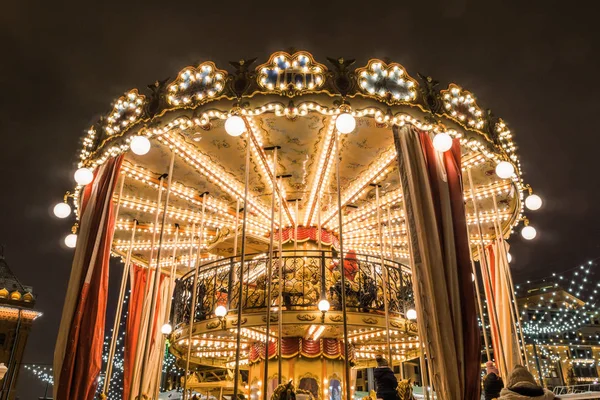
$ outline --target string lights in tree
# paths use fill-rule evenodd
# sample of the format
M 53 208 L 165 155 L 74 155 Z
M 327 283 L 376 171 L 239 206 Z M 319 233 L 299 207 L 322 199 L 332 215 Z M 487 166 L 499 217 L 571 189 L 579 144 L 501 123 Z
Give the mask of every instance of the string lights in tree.
M 522 299 L 521 311 L 523 323 L 523 329 L 528 345 L 529 367 L 537 378 L 541 372 L 543 377 L 552 377 L 552 370 L 563 369 L 562 373 L 573 373 L 579 382 L 598 382 L 596 366 L 600 360 L 600 353 L 590 347 L 600 345 L 600 331 L 589 327 L 600 323 L 596 300 L 600 284 L 595 276 L 598 258 L 560 273 L 554 273 L 550 276 L 515 286 L 517 297 Z

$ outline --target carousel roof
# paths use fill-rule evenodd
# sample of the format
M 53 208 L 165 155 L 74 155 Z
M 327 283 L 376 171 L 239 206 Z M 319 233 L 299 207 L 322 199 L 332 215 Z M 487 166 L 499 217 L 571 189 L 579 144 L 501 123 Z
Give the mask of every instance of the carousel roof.
M 233 68 L 228 71 L 208 62 L 184 68 L 174 80 L 157 81 L 145 90 L 132 89 L 116 100 L 109 112 L 89 129 L 83 141 L 79 167 L 94 168 L 113 156 L 125 154 L 122 171 L 125 178 L 122 192 L 116 190 L 114 200 L 120 204 L 113 251 L 121 256 L 128 250 L 134 218 L 139 224 L 133 246 L 134 260 L 145 265 L 150 258 L 158 189 L 166 190 L 166 175 L 172 154 L 175 159 L 163 248 L 174 250 L 161 262 L 165 267 L 175 261 L 182 273 L 189 270 L 189 259 L 198 248 L 197 236 L 204 204 L 206 214 L 201 246 L 202 258 L 211 259 L 232 255 L 239 210 L 243 205 L 246 144 L 250 145 L 251 163 L 248 206 L 248 246 L 250 252 L 265 252 L 268 246 L 272 191 L 280 198 L 283 227 L 320 225 L 332 232 L 337 232 L 337 213 L 335 155 L 341 153 L 340 176 L 346 247 L 362 254 L 381 254 L 401 260 L 408 258 L 407 241 L 392 126 L 410 125 L 432 134 L 445 133 L 461 141 L 465 201 L 477 197 L 485 242 L 496 236 L 493 223 L 498 217 L 504 237 L 522 219 L 524 186 L 511 132 L 504 121 L 478 106 L 474 95 L 454 83 L 444 87 L 430 77 L 413 78 L 400 64 L 373 60 L 356 69 L 354 60 L 327 59 L 328 65 L 315 61 L 310 53 L 302 52 L 278 52 L 256 67 L 255 59 L 229 63 Z M 351 134 L 339 136 L 341 149 L 337 149 L 335 129 L 337 117 L 344 112 L 350 112 L 356 119 L 356 128 Z M 232 115 L 240 115 L 248 122 L 249 132 L 236 137 L 227 134 L 224 123 Z M 151 141 L 151 149 L 147 154 L 137 155 L 130 151 L 131 139 L 142 135 Z M 381 244 L 377 236 L 375 184 L 380 186 L 381 214 L 385 238 Z M 480 241 L 472 201 L 466 201 L 467 218 L 473 243 Z M 494 170 L 501 161 L 507 161 L 514 166 L 514 174 L 508 179 L 499 178 Z M 73 193 L 76 207 L 81 189 L 79 185 Z M 274 185 L 274 177 L 289 174 Z M 493 196 L 497 201 L 499 213 L 495 212 Z M 277 146 L 277 160 L 272 161 Z

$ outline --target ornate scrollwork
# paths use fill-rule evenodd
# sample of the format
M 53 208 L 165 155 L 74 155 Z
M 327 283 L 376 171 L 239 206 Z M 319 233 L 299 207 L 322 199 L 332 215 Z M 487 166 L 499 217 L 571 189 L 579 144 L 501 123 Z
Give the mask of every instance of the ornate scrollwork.
M 322 87 L 324 83 L 326 70 L 325 66 L 316 62 L 308 52 L 296 52 L 292 55 L 286 52 L 279 52 L 272 55 L 268 62 L 259 66 L 257 70 L 259 86 L 270 91 L 274 91 L 289 96 L 294 96 L 309 91 L 317 90 Z
M 445 111 L 451 116 L 473 128 L 480 129 L 484 126 L 483 112 L 477 104 L 473 95 L 455 84 L 450 84 L 448 89 L 440 91 L 443 100 Z
M 362 319 L 364 323 L 371 324 L 377 324 L 378 322 L 377 318 L 367 317 Z
M 161 81 L 156 81 L 152 84 L 146 86 L 151 92 L 150 96 L 145 108 L 145 117 L 150 118 L 154 117 L 158 112 L 166 106 L 166 99 L 167 83 L 169 78 Z
M 363 92 L 381 99 L 390 104 L 412 102 L 416 99 L 417 91 L 417 82 L 407 74 L 403 66 L 396 63 L 387 64 L 379 60 L 370 60 L 367 66 L 356 70 L 359 88 Z
M 242 318 L 241 321 L 241 325 L 243 325 L 247 323 L 247 318 Z M 238 322 L 237 318 L 236 320 L 233 320 L 231 324 L 234 326 L 237 326 Z
M 301 321 L 308 322 L 314 321 L 317 317 L 315 315 L 311 314 L 299 314 L 301 315 L 297 315 L 297 319 Z
M 333 79 L 331 81 L 334 88 L 336 90 L 343 96 L 345 96 L 353 89 L 355 81 L 354 79 L 354 73 L 348 68 L 355 63 L 355 59 L 346 60 L 342 58 L 335 59 L 327 57 L 327 59 L 333 67 L 333 71 L 331 73 Z
M 222 325 L 220 321 L 211 321 L 206 324 L 207 329 L 214 329 L 220 327 Z
M 177 79 L 169 85 L 167 100 L 170 105 L 176 106 L 197 104 L 202 102 L 207 98 L 211 98 L 216 96 L 222 92 L 224 88 L 227 72 L 216 68 L 215 64 L 211 62 L 205 62 L 196 67 L 188 67 L 180 72 Z
M 231 90 L 235 93 L 237 97 L 241 97 L 248 89 L 252 83 L 252 79 L 255 77 L 255 73 L 251 72 L 249 68 L 256 60 L 258 58 L 253 58 L 248 60 L 242 59 L 239 61 L 230 61 L 229 64 L 235 68 L 235 72 L 231 81 Z
M 427 107 L 432 113 L 436 114 L 440 114 L 443 110 L 442 101 L 441 96 L 437 88 L 440 83 L 432 78 L 433 77 L 423 75 L 419 73 L 417 75 L 421 80 L 423 84 L 419 88 L 424 102 Z
M 270 315 L 270 322 L 278 322 L 279 318 L 278 319 L 278 315 Z M 266 322 L 267 320 L 266 316 L 263 316 L 262 319 L 263 322 Z
M 335 322 L 342 322 L 343 320 L 343 316 L 341 315 L 333 315 L 329 316 L 330 321 Z
M 124 95 L 117 99 L 112 111 L 106 119 L 105 131 L 109 135 L 117 134 L 124 130 L 129 126 L 141 119 L 144 106 L 146 102 L 146 96 L 139 94 L 137 89 L 132 89 Z

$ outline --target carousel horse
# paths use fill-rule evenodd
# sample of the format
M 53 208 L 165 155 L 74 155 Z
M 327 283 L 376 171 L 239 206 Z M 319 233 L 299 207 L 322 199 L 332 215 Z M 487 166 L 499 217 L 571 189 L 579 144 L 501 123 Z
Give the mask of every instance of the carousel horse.
M 400 400 L 414 400 L 412 385 L 411 379 L 409 378 L 410 379 L 401 380 L 398 384 L 397 391 L 399 399 Z
M 271 400 L 296 400 L 296 395 L 294 386 L 291 379 L 287 384 L 281 384 L 277 386 L 272 395 Z

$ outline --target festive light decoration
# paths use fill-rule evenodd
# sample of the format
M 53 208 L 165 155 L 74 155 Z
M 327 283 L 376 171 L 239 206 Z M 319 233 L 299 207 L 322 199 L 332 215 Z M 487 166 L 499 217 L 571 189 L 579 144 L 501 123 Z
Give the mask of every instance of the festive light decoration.
M 53 371 L 52 367 L 48 365 L 28 364 L 24 364 L 25 370 L 29 371 L 37 378 L 44 383 L 51 385 L 55 384 L 54 383 L 53 376 Z
M 65 245 L 70 248 L 75 248 L 77 243 L 77 234 L 73 233 L 72 233 L 68 235 L 67 235 L 64 240 Z
M 220 305 L 216 307 L 215 311 L 215 315 L 220 318 L 222 318 L 226 316 L 227 314 L 227 309 L 225 306 L 221 305 Z
M 330 307 L 330 304 L 328 300 L 324 299 L 323 299 L 319 301 L 318 306 L 319 311 L 324 312 L 325 312 L 329 311 Z
M 74 173 L 74 178 L 78 185 L 86 185 L 93 181 L 93 171 L 87 168 L 80 168 Z
M 166 323 L 162 325 L 161 329 L 161 333 L 164 335 L 170 335 L 172 331 L 172 326 L 168 323 Z
M 356 127 L 356 120 L 352 114 L 348 113 L 342 113 L 337 117 L 336 122 L 336 128 L 340 133 L 344 134 L 348 134 L 352 132 Z
M 53 209 L 54 215 L 59 218 L 63 219 L 67 217 L 71 214 L 71 208 L 67 203 L 63 202 L 55 205 Z
M 495 171 L 498 176 L 499 177 L 503 179 L 509 179 L 513 175 L 515 171 L 513 165 L 510 163 L 506 161 L 502 161 L 496 166 Z
M 147 154 L 150 150 L 151 146 L 150 142 L 147 137 L 143 136 L 134 136 L 131 140 L 130 145 L 132 152 L 136 154 L 137 155 L 143 155 Z
M 407 310 L 406 315 L 407 319 L 412 320 L 416 320 L 417 318 L 417 314 L 416 310 L 411 308 L 412 309 Z
M 523 238 L 527 240 L 531 240 L 535 238 L 537 234 L 537 232 L 535 228 L 531 226 L 528 225 L 528 226 L 523 227 L 522 231 L 521 229 L 521 234 Z
M 452 138 L 447 133 L 443 132 L 436 134 L 433 139 L 433 145 L 436 150 L 440 152 L 445 152 L 451 149 L 452 147 Z
M 225 123 L 225 129 L 228 134 L 235 137 L 242 135 L 246 130 L 246 126 L 244 121 L 241 117 L 236 115 L 231 115 L 233 116 L 228 117 Z
M 525 205 L 529 210 L 533 210 L 534 211 L 540 209 L 542 205 L 542 199 L 537 195 L 533 194 L 528 196 L 525 200 Z

